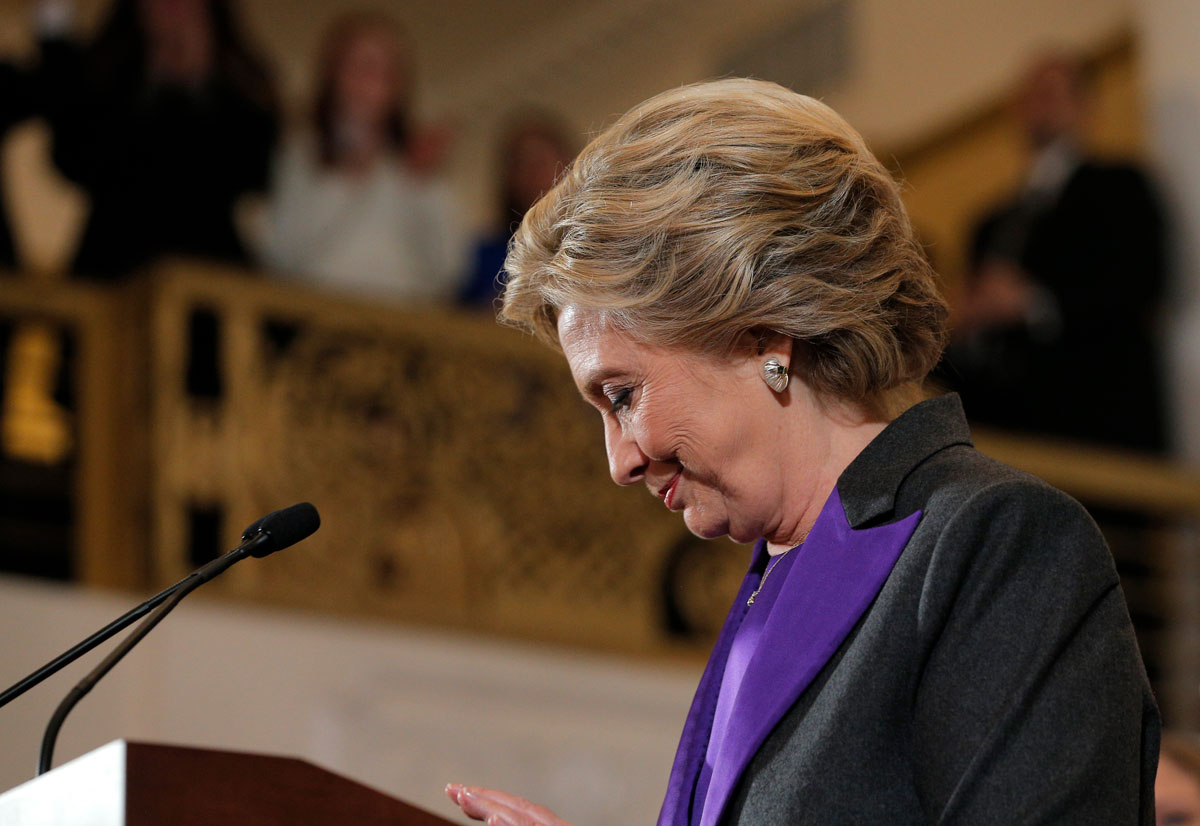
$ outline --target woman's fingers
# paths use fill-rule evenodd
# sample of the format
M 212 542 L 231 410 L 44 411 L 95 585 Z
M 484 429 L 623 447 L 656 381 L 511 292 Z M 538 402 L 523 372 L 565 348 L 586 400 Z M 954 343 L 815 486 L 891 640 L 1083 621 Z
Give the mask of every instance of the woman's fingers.
M 515 820 L 517 813 L 509 807 L 499 803 L 480 793 L 487 790 L 466 787 L 460 784 L 448 784 L 445 790 L 447 794 L 462 810 L 465 815 L 477 820 L 485 820 L 491 823 L 498 823 L 502 826 L 522 826 Z
M 451 795 L 465 814 L 473 819 L 485 821 L 491 826 L 528 826 L 534 822 L 528 820 L 514 808 L 488 796 L 461 787 L 456 793 Z
M 511 794 L 495 790 L 478 787 L 469 787 L 458 784 L 447 784 L 446 794 L 471 818 L 485 821 L 496 826 L 570 826 L 548 809 Z

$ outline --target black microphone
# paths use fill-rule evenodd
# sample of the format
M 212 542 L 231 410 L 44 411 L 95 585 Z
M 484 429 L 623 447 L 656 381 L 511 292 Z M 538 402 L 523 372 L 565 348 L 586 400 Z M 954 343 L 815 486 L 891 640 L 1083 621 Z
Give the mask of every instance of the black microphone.
M 268 514 L 250 525 L 243 533 L 242 538 L 244 542 L 251 540 L 257 533 L 267 536 L 267 541 L 255 545 L 250 551 L 251 555 L 261 558 L 290 546 L 306 538 L 316 531 L 320 525 L 320 517 L 315 507 L 307 502 L 302 502 L 287 508 Z
M 191 579 L 199 579 L 188 591 L 210 580 L 247 556 L 261 558 L 288 547 L 308 537 L 320 527 L 320 518 L 316 508 L 308 502 L 304 502 L 270 513 L 248 526 L 242 535 L 242 542 L 239 546 L 205 565 L 173 587 L 184 588 Z
M 247 527 L 239 546 L 205 565 L 112 623 L 9 689 L 2 696 L 1 706 L 71 662 L 153 608 L 153 613 L 70 691 L 52 715 L 43 738 L 38 770 L 39 775 L 49 770 L 57 734 L 68 713 L 118 662 L 191 592 L 248 556 L 263 557 L 301 541 L 316 531 L 321 523 L 318 513 L 311 503 L 304 502 L 269 514 Z

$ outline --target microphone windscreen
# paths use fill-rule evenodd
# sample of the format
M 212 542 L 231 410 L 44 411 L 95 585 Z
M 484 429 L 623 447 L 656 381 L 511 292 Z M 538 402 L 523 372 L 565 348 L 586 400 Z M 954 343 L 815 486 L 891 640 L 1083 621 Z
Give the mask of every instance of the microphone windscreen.
M 315 532 L 320 526 L 320 518 L 316 508 L 307 501 L 268 514 L 249 526 L 243 534 L 243 539 L 247 539 L 260 532 L 267 535 L 267 541 L 259 544 L 250 551 L 252 555 L 260 558 L 290 546 L 306 538 Z

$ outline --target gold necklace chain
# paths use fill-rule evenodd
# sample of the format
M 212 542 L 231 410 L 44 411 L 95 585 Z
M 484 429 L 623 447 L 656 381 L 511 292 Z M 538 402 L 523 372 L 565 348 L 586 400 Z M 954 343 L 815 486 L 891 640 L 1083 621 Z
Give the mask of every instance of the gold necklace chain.
M 765 585 L 768 577 L 774 569 L 793 548 L 790 548 L 774 558 L 769 566 L 767 567 L 758 587 L 752 592 L 747 601 L 747 606 L 753 605 L 757 596 Z

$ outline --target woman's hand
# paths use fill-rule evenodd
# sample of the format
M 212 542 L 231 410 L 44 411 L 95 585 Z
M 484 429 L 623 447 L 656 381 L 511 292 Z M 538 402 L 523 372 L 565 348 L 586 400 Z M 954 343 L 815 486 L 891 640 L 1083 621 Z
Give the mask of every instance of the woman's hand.
M 1005 259 L 988 260 L 978 268 L 971 287 L 960 309 L 956 325 L 963 333 L 974 330 L 988 330 L 1027 322 L 1036 300 L 1037 288 L 1030 276 L 1016 264 Z
M 451 783 L 446 786 L 445 792 L 462 810 L 466 815 L 473 819 L 486 821 L 489 826 L 571 826 L 546 808 L 533 804 L 526 800 L 500 791 Z

